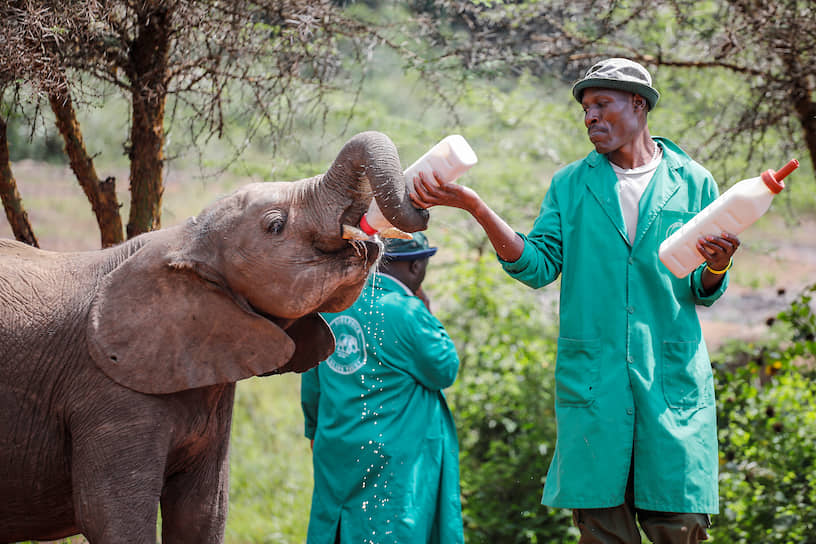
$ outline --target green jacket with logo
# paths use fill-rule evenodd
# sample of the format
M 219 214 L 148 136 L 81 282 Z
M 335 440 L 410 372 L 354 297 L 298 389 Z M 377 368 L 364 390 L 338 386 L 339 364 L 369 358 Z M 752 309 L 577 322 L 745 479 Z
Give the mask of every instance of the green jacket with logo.
M 560 278 L 560 330 L 555 375 L 557 442 L 544 487 L 542 504 L 566 508 L 600 508 L 622 505 L 630 466 L 633 461 L 635 505 L 641 509 L 678 512 L 718 513 L 718 460 L 715 404 L 712 372 L 695 305 L 711 305 L 727 289 L 727 276 L 713 293 L 704 293 L 701 282 L 702 266 L 683 279 L 676 278 L 658 259 L 659 243 L 717 197 L 718 188 L 711 174 L 668 139 L 654 138 L 663 151 L 663 158 L 640 201 L 637 231 L 633 245 L 628 242 L 618 196 L 617 178 L 605 156 L 596 152 L 559 170 L 554 176 L 531 232 L 526 236 L 523 254 L 516 262 L 501 262 L 505 270 L 513 277 L 536 289 Z
M 302 375 L 301 392 L 306 437 L 313 438 L 314 487 L 307 544 L 334 543 L 339 523 L 341 543 L 463 543 L 456 430 L 442 390 L 455 382 L 459 361 L 455 347 L 442 325 L 404 285 L 392 277 L 373 273 L 357 302 L 340 314 L 324 314 L 336 337 L 336 350 L 328 360 Z

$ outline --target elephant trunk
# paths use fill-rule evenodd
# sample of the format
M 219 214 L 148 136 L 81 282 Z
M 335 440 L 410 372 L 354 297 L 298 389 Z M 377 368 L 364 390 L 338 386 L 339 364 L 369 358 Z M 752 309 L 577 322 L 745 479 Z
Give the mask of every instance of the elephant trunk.
M 355 135 L 343 147 L 330 168 L 323 177 L 323 185 L 335 191 L 348 195 L 355 204 L 348 208 L 341 219 L 343 224 L 358 224 L 362 215 L 368 207 L 372 196 L 385 217 L 397 228 L 406 232 L 413 232 L 426 229 L 429 217 L 428 210 L 415 208 L 411 202 L 396 147 L 386 135 L 376 131 L 369 131 Z

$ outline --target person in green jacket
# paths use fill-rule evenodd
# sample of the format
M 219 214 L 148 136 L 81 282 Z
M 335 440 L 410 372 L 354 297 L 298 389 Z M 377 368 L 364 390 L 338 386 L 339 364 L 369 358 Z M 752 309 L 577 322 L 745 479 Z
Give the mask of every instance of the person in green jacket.
M 336 351 L 324 362 L 302 375 L 301 395 L 306 437 L 312 440 L 314 481 L 307 544 L 361 543 L 382 544 L 455 544 L 464 542 L 460 497 L 457 432 L 442 390 L 453 384 L 460 364 L 454 344 L 438 319 L 431 314 L 427 298 L 421 288 L 430 256 L 436 252 L 422 233 L 413 233 L 411 240 L 386 239 L 384 256 L 356 303 L 341 313 L 324 315 L 336 337 Z
M 415 179 L 417 207 L 445 205 L 466 209 L 484 228 L 504 269 L 515 278 L 536 289 L 560 278 L 560 326 L 555 374 L 555 409 L 558 432 L 554 454 L 545 482 L 542 504 L 571 509 L 583 543 L 641 543 L 638 523 L 652 542 L 686 544 L 708 539 L 709 515 L 718 512 L 718 454 L 712 370 L 695 305 L 711 305 L 724 293 L 738 238 L 728 232 L 699 239 L 696 247 L 706 261 L 686 278 L 675 278 L 657 257 L 660 243 L 718 196 L 718 187 L 711 174 L 668 139 L 650 136 L 646 116 L 660 98 L 645 67 L 628 59 L 614 58 L 596 63 L 573 88 L 573 96 L 584 107 L 584 119 L 594 151 L 555 173 L 530 233 L 516 233 L 470 188 L 441 180 Z

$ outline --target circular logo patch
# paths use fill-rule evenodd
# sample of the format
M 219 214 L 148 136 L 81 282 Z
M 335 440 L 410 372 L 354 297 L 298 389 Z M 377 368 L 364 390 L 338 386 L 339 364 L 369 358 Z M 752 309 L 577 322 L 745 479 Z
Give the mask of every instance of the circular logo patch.
M 362 328 L 357 320 L 349 316 L 342 315 L 334 318 L 329 324 L 336 337 L 336 345 L 335 350 L 326 361 L 329 367 L 336 372 L 342 374 L 352 374 L 361 368 L 366 362 L 365 340 Z
M 667 238 L 673 234 L 682 227 L 683 227 L 684 223 L 681 221 L 677 221 L 668 226 L 668 227 L 665 234 L 666 238 Z

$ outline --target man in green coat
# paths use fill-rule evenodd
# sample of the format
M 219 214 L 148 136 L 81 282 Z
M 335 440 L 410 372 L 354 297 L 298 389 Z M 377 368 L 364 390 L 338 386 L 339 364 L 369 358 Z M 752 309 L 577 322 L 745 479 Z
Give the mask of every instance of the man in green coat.
M 447 205 L 468 210 L 484 228 L 506 272 L 535 289 L 560 279 L 560 328 L 555 375 L 555 409 L 559 436 L 545 483 L 542 504 L 573 509 L 573 520 L 581 532 L 580 543 L 640 543 L 638 522 L 652 542 L 686 544 L 706 540 L 710 514 L 718 512 L 718 457 L 712 372 L 695 305 L 711 305 L 727 287 L 727 273 L 740 240 L 728 233 L 699 239 L 697 248 L 706 261 L 686 278 L 675 278 L 657 257 L 660 243 L 719 195 L 712 175 L 671 141 L 649 135 L 647 115 L 660 98 L 645 67 L 627 59 L 615 58 L 596 63 L 573 88 L 573 95 L 583 108 L 589 139 L 596 150 L 555 173 L 531 232 L 526 235 L 514 232 L 471 188 L 417 178 L 415 206 Z
M 414 233 L 411 240 L 388 239 L 378 273 L 372 275 L 357 302 L 343 313 L 325 315 L 336 337 L 336 350 L 327 360 L 302 376 L 301 394 L 306 436 L 313 441 L 314 486 L 307 543 L 436 544 L 455 544 L 463 542 L 456 429 L 442 390 L 453 384 L 460 363 L 453 343 L 440 322 L 431 313 L 421 288 L 429 258 L 435 251 L 422 233 Z

